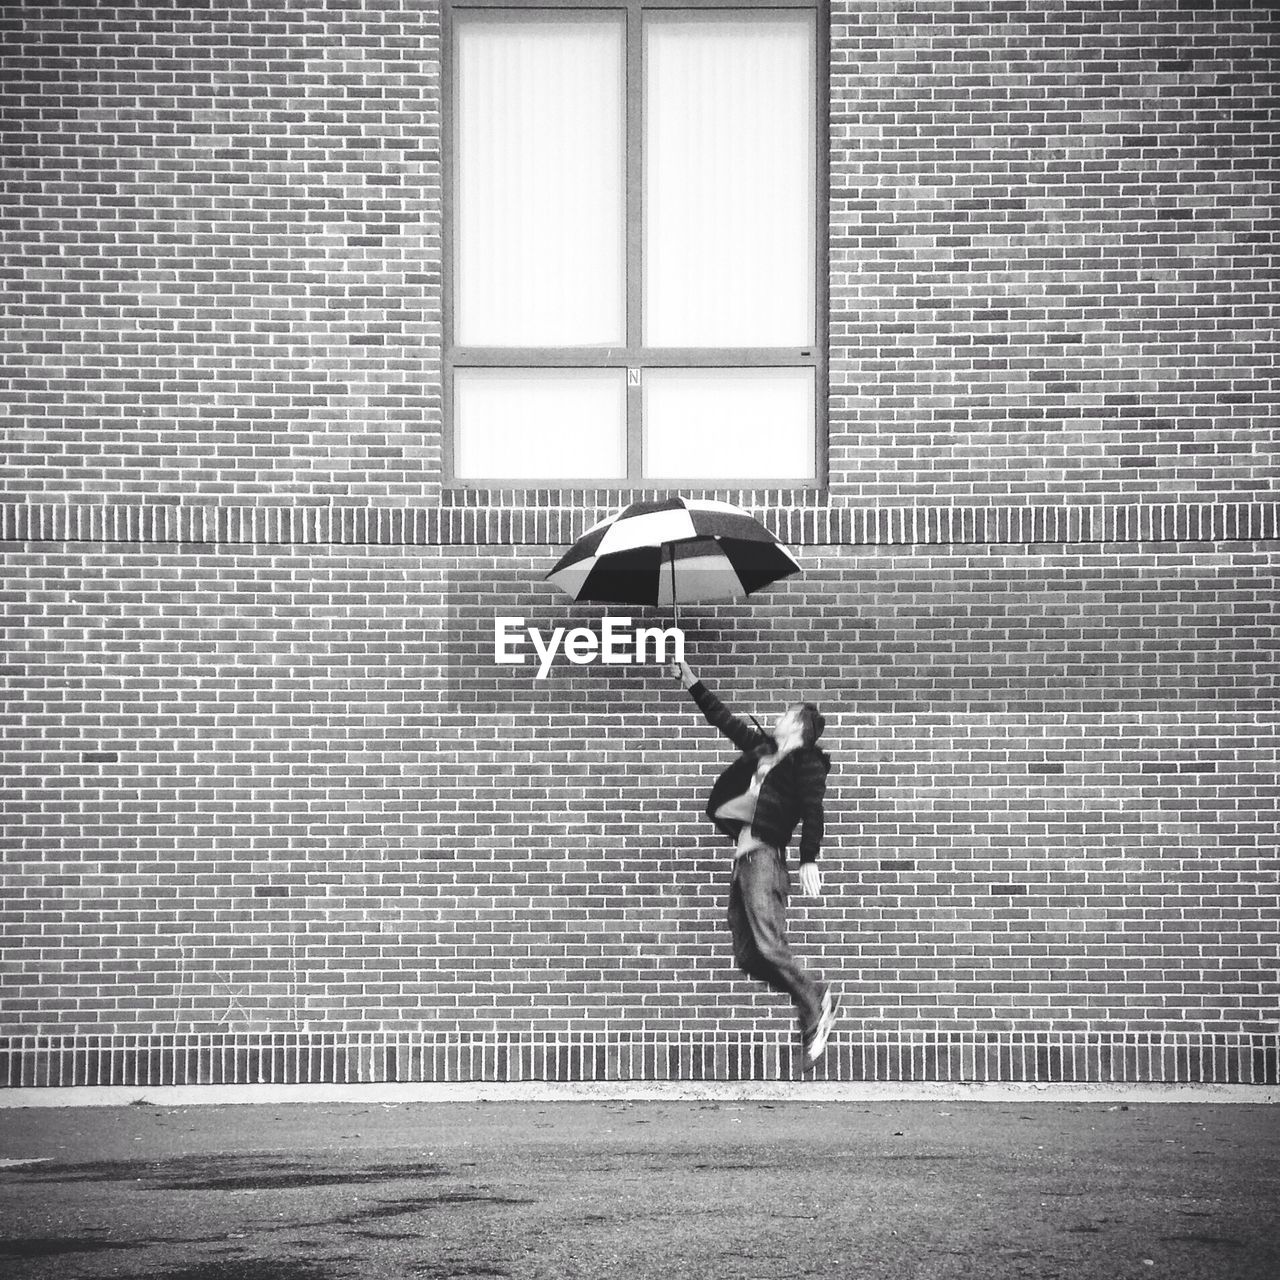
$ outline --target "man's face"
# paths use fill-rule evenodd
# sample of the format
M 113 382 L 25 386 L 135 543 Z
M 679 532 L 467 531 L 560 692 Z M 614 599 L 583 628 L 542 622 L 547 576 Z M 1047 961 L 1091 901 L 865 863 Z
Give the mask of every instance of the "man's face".
M 780 744 L 794 737 L 797 740 L 802 740 L 804 727 L 802 708 L 799 704 L 790 707 L 779 716 L 774 728 L 774 737 Z

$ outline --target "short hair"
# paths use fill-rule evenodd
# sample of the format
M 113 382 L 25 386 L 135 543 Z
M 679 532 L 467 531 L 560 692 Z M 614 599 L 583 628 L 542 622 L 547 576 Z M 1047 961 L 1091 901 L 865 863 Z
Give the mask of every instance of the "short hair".
M 804 745 L 809 746 L 813 745 L 821 735 L 825 727 L 825 718 L 815 705 L 808 703 L 802 703 L 800 707 Z

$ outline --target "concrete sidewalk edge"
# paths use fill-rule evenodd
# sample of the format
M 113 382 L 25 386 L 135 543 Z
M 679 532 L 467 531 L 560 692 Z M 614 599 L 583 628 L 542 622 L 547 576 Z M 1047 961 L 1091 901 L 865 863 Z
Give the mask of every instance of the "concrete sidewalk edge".
M 308 1085 L 291 1084 L 69 1087 L 0 1089 L 0 1108 L 223 1105 L 234 1104 L 515 1102 L 672 1102 L 699 1101 L 884 1103 L 906 1101 L 1205 1103 L 1275 1104 L 1280 1097 L 1276 1086 L 1204 1084 L 1087 1083 L 1016 1083 L 767 1081 L 739 1082 L 657 1081 L 576 1082 L 529 1081 L 516 1083 L 463 1082 L 451 1083 L 383 1083 Z

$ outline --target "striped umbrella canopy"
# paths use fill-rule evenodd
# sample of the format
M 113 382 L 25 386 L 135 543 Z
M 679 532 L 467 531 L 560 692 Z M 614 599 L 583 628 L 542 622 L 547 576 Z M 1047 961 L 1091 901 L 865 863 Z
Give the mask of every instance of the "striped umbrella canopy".
M 787 549 L 754 516 L 728 503 L 678 498 L 634 503 L 587 530 L 545 577 L 577 600 L 674 606 L 677 618 L 679 603 L 737 601 L 774 581 L 800 571 L 800 566 Z

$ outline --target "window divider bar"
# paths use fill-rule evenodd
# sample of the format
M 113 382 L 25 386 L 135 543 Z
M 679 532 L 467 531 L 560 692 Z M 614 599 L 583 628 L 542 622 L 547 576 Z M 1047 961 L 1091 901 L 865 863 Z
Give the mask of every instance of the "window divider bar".
M 634 7 L 662 9 L 759 9 L 768 10 L 813 9 L 815 0 L 584 0 L 583 0 L 448 0 L 452 9 L 501 10 L 518 11 L 527 10 L 583 9 L 603 12 Z
M 643 250 L 644 102 L 643 16 L 641 0 L 629 0 L 625 29 L 626 193 L 626 323 L 627 367 L 639 367 L 643 335 Z M 641 387 L 632 385 L 628 376 L 626 423 L 626 474 L 629 482 L 639 482 L 643 473 L 643 408 Z
M 659 348 L 638 351 L 625 348 L 455 348 L 452 362 L 455 367 L 591 368 L 678 368 L 691 367 L 757 368 L 763 366 L 821 368 L 821 352 L 816 348 Z

